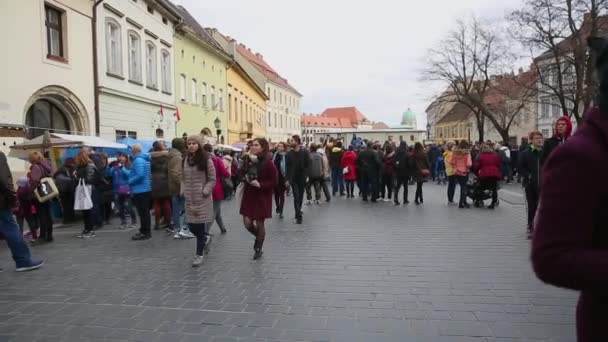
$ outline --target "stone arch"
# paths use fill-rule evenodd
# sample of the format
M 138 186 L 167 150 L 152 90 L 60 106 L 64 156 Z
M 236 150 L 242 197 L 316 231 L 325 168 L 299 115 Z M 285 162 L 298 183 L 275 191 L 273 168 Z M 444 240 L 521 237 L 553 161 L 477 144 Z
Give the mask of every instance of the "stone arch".
M 86 135 L 90 133 L 91 125 L 88 113 L 83 103 L 76 95 L 66 88 L 58 85 L 50 85 L 42 88 L 33 93 L 25 104 L 23 111 L 23 123 L 27 126 L 27 115 L 30 108 L 38 101 L 43 100 L 51 103 L 62 111 L 68 123 L 69 128 L 69 132 L 63 132 L 61 133 L 80 134 Z
M 213 135 L 210 129 L 205 127 L 201 131 L 201 135 L 205 136 L 212 137 Z

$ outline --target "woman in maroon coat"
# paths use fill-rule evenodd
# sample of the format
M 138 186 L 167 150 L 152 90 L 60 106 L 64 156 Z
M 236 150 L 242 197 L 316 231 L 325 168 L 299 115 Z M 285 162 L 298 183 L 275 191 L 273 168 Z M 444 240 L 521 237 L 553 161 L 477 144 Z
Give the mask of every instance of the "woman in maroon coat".
M 347 198 L 354 198 L 354 185 L 357 179 L 357 172 L 356 168 L 357 160 L 357 156 L 354 151 L 354 147 L 351 145 L 348 150 L 342 157 L 341 164 L 342 169 L 348 171 L 344 175 L 344 179 L 346 183 L 347 194 Z
M 479 189 L 488 190 L 492 191 L 492 202 L 488 209 L 494 209 L 498 202 L 497 189 L 497 183 L 500 178 L 501 180 L 501 160 L 498 154 L 489 146 L 485 144 L 481 148 L 481 152 L 478 157 L 477 162 L 477 167 L 480 184 Z M 483 202 L 481 203 L 476 203 L 476 205 L 481 206 Z
M 585 120 L 572 137 L 555 149 L 543 166 L 540 201 L 534 228 L 531 260 L 536 275 L 543 281 L 547 283 L 581 292 L 577 309 L 577 328 L 578 342 L 608 341 L 608 329 L 605 325 L 608 321 L 608 241 L 608 180 L 605 176 L 608 172 L 608 67 L 607 54 L 608 40 L 601 38 L 589 38 L 589 46 L 596 51 L 598 58 L 597 71 L 600 77 L 600 93 L 597 100 L 600 109 L 593 109 L 585 115 Z
M 251 234 L 255 236 L 254 251 L 254 260 L 259 259 L 263 255 L 262 248 L 265 238 L 265 220 L 272 218 L 272 205 L 273 189 L 276 187 L 278 179 L 278 173 L 269 152 L 269 145 L 266 139 L 262 138 L 258 138 L 253 141 L 244 165 L 243 176 L 244 187 L 240 211 L 246 228 Z

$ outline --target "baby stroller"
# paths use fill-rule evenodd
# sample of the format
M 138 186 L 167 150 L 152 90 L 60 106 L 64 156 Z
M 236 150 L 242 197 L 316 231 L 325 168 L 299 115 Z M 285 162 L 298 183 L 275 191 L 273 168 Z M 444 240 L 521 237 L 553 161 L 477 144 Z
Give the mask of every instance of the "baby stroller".
M 475 207 L 481 207 L 484 201 L 492 198 L 492 194 L 491 190 L 486 189 L 482 189 L 478 178 L 475 174 L 471 173 L 469 176 L 467 184 L 467 196 L 473 200 Z M 498 206 L 500 204 L 500 200 L 498 198 L 495 206 Z M 499 189 L 497 186 L 497 191 Z

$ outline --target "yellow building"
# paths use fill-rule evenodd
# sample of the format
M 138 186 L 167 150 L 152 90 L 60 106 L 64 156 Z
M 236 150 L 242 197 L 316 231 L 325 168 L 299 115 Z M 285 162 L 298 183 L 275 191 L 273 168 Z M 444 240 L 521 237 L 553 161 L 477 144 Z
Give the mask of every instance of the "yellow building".
M 228 102 L 228 143 L 232 144 L 239 141 L 246 141 L 253 138 L 262 137 L 266 137 L 266 102 L 268 98 L 263 89 L 260 88 L 241 66 L 238 62 L 233 62 L 230 66 L 227 72 Z
M 457 102 L 444 116 L 435 123 L 434 128 L 434 138 L 435 142 L 453 141 L 470 140 L 470 136 L 472 127 L 471 122 L 474 121 L 474 117 L 469 108 L 465 105 Z

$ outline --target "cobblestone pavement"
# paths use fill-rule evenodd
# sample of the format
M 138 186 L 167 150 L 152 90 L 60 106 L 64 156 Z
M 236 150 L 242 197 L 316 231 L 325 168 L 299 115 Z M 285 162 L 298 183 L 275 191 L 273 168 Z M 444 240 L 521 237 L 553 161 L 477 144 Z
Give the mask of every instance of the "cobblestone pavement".
M 158 341 L 404 341 L 455 342 L 574 341 L 574 320 L 576 293 L 543 285 L 534 277 L 529 264 L 529 243 L 524 236 L 524 215 L 520 191 L 511 189 L 497 210 L 479 209 L 462 210 L 445 205 L 445 187 L 426 185 L 424 205 L 395 208 L 391 203 L 364 204 L 357 200 L 336 199 L 330 203 L 306 208 L 303 226 L 292 224 L 291 198 L 285 221 L 274 219 L 269 224 L 264 257 L 258 261 L 251 261 L 253 240 L 243 228 L 233 203 L 226 204 L 223 211 L 230 231 L 222 237 L 214 226 L 215 238 L 209 255 L 200 269 L 191 269 L 190 262 L 194 249 L 194 240 L 175 240 L 157 231 L 149 241 L 133 242 L 128 232 L 105 228 L 92 240 L 75 239 L 76 230 L 64 229 L 58 232 L 54 244 L 34 247 L 34 255 L 47 260 L 47 265 L 39 271 L 23 274 L 10 271 L 13 266 L 6 248 L 1 251 L 0 296 L 0 341 L 80 341 L 103 340 Z

